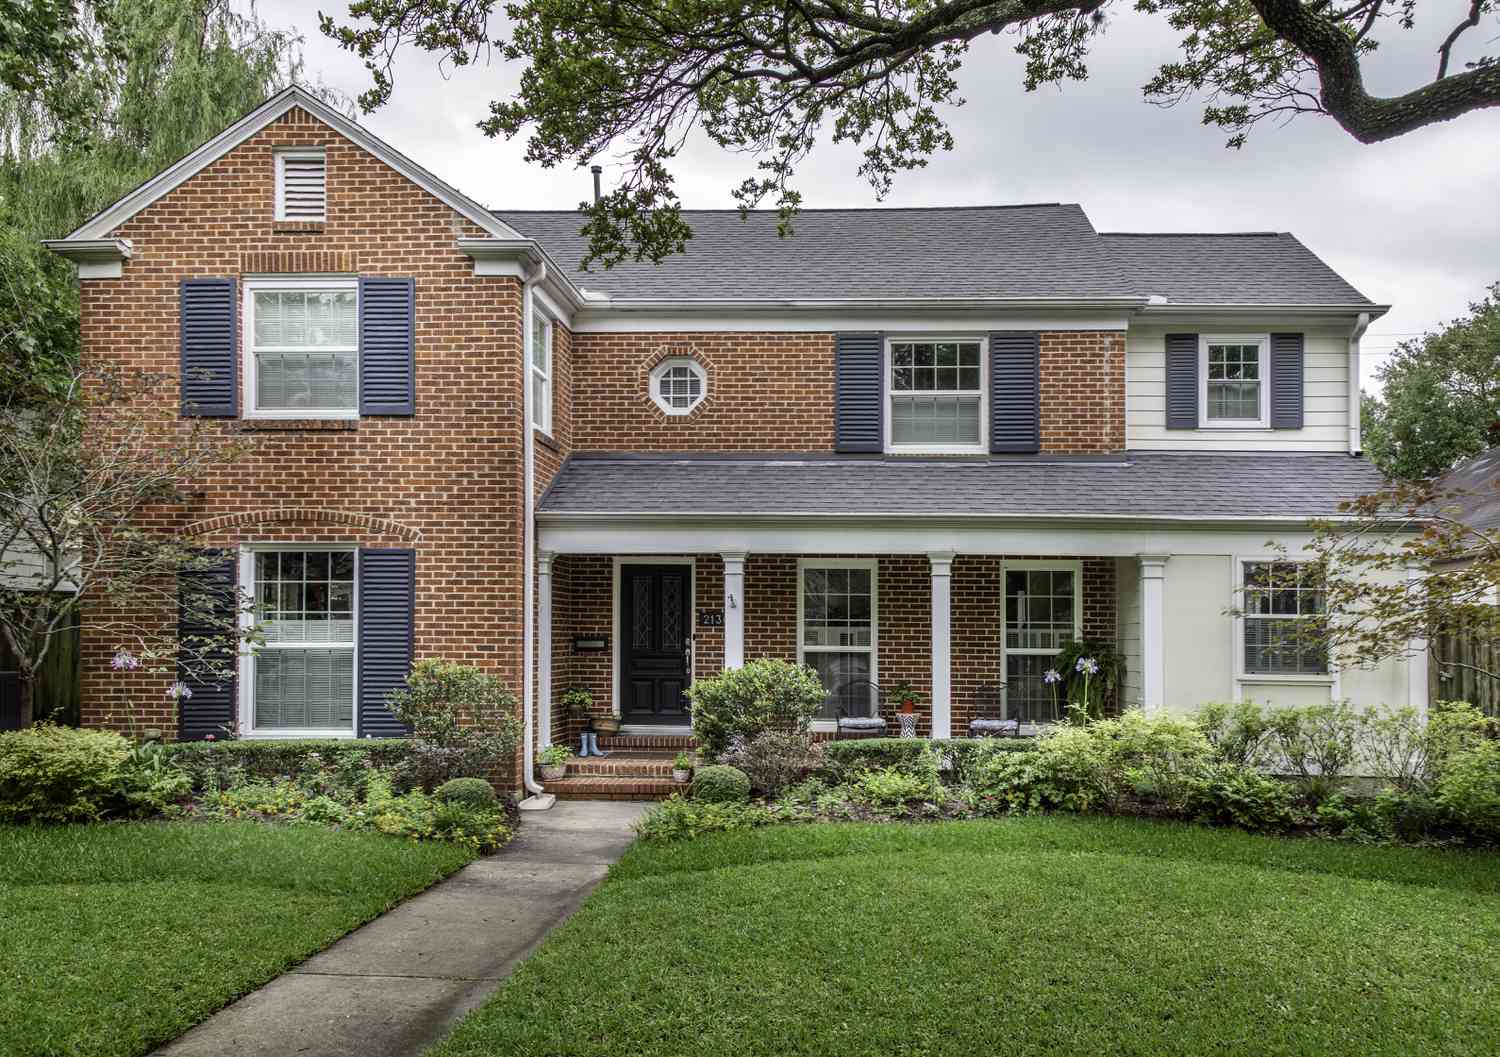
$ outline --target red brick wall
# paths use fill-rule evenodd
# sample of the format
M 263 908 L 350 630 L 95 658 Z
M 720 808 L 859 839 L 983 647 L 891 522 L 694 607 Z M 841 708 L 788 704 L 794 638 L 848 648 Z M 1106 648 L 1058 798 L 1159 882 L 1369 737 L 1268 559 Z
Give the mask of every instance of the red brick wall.
M 471 261 L 455 248 L 455 235 L 480 233 L 442 203 L 300 110 L 295 109 L 132 218 L 111 234 L 132 240 L 133 255 L 120 279 L 82 282 L 82 332 L 87 358 L 176 375 L 178 363 L 178 280 L 189 276 L 238 276 L 251 272 L 328 269 L 416 278 L 416 415 L 333 423 L 226 421 L 212 425 L 227 438 L 255 441 L 255 450 L 241 461 L 197 483 L 187 504 L 161 513 L 153 527 L 195 531 L 207 520 L 212 529 L 197 536 L 206 544 L 230 546 L 251 540 L 412 546 L 417 554 L 416 651 L 482 665 L 520 689 L 521 370 L 519 285 L 511 278 L 475 278 Z M 108 659 L 119 643 L 105 633 L 83 632 L 83 721 L 92 725 L 176 728 L 164 695 L 169 678 L 109 672 Z M 328 220 L 283 232 L 273 220 L 273 148 L 315 145 L 327 150 Z M 159 395 L 169 409 L 179 403 L 175 388 Z
M 1125 447 L 1125 336 L 1123 332 L 1043 332 L 1040 341 L 1041 450 L 1056 453 L 1087 454 L 1123 451 Z

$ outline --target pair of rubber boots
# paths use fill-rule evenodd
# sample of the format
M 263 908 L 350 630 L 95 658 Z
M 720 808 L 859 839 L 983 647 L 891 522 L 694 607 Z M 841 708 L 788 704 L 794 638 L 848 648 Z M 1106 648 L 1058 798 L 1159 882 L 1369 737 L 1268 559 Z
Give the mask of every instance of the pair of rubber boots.
M 576 754 L 580 757 L 596 756 L 601 757 L 609 755 L 598 747 L 597 733 L 585 732 L 581 734 L 581 744 L 580 751 Z

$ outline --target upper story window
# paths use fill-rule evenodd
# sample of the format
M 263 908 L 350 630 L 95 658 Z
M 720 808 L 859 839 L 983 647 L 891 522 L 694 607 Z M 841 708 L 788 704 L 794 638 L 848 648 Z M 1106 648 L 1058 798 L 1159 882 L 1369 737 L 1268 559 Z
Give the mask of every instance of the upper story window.
M 691 357 L 671 357 L 656 365 L 650 373 L 649 383 L 652 399 L 666 415 L 679 416 L 689 414 L 707 397 L 707 378 L 703 366 Z
M 322 149 L 310 150 L 290 150 L 277 152 L 275 156 L 275 219 L 290 221 L 323 221 L 326 217 L 326 158 Z
M 252 417 L 353 417 L 358 415 L 358 367 L 359 357 L 358 284 L 356 279 L 284 278 L 245 281 L 246 391 L 250 396 L 248 412 Z
M 531 342 L 532 425 L 537 429 L 550 434 L 552 425 L 553 322 L 534 307 Z
M 984 363 L 986 342 L 976 339 L 890 340 L 887 350 L 887 449 L 916 453 L 961 453 L 985 451 L 986 396 Z
M 1328 655 L 1322 634 L 1325 609 L 1324 593 L 1316 575 L 1317 567 L 1307 562 L 1281 561 L 1253 561 L 1243 563 L 1243 593 L 1244 670 L 1248 674 L 1325 675 L 1328 671 Z
M 251 582 L 244 585 L 254 598 L 255 618 L 266 641 L 251 653 L 242 686 L 244 730 L 248 733 L 352 733 L 354 728 L 356 571 L 353 548 L 280 549 L 251 552 L 245 571 Z
M 1201 342 L 1199 375 L 1202 381 L 1200 426 L 1224 428 L 1268 428 L 1269 400 L 1267 389 L 1268 367 L 1268 341 L 1265 335 L 1204 337 Z

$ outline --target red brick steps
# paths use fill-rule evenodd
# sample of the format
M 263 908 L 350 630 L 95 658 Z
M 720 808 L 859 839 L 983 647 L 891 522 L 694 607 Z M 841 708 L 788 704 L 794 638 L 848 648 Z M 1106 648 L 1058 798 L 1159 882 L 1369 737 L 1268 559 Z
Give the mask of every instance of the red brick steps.
M 614 747 L 627 738 L 611 738 L 604 748 L 610 754 L 604 757 L 570 758 L 566 778 L 543 782 L 546 791 L 554 793 L 561 799 L 600 800 L 640 799 L 663 799 L 675 792 L 684 792 L 688 784 L 674 781 L 671 777 L 675 753 L 688 745 L 666 748 Z

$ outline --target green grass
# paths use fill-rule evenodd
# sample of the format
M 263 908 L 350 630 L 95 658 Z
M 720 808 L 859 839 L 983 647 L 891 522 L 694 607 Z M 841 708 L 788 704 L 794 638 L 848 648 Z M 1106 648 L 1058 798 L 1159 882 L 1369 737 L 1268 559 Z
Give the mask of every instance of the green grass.
M 0 1052 L 9 1057 L 139 1055 L 178 1035 L 214 1011 L 469 861 L 469 853 L 445 844 L 415 844 L 375 834 L 342 833 L 311 826 L 273 826 L 255 823 L 119 824 L 41 828 L 0 828 Z
M 499 992 L 429 1054 L 442 1057 L 527 1053 L 555 1055 L 749 1055 L 1234 1054 L 1492 1054 L 1500 1051 L 1500 855 L 1263 838 L 1237 832 L 1139 820 L 1048 817 L 919 826 L 850 825 L 789 826 L 632 849 L 574 918 L 557 930 Z

